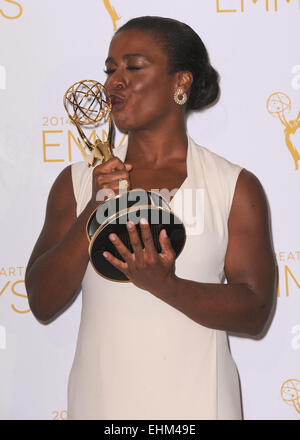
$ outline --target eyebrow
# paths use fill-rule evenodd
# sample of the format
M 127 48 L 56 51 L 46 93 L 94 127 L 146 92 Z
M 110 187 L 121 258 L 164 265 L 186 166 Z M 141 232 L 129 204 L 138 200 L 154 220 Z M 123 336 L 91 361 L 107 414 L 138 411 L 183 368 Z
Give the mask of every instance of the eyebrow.
M 133 57 L 139 57 L 144 59 L 149 62 L 150 60 L 146 56 L 139 53 L 130 53 L 125 55 L 122 57 L 125 61 L 126 60 Z M 105 62 L 105 64 L 111 63 L 116 64 L 117 64 L 113 57 L 108 57 Z

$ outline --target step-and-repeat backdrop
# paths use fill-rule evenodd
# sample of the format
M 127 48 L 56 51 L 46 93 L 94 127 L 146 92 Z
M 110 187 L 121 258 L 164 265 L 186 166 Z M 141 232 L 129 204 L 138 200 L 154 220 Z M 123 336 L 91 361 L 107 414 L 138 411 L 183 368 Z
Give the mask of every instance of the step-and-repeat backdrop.
M 42 325 L 36 321 L 29 308 L 24 281 L 26 264 L 43 223 L 47 198 L 51 185 L 61 170 L 71 163 L 81 159 L 76 132 L 69 122 L 62 101 L 66 89 L 76 81 L 87 78 L 104 81 L 104 62 L 113 32 L 130 18 L 143 15 L 157 15 L 175 18 L 188 23 L 199 33 L 209 52 L 212 63 L 220 73 L 222 94 L 218 104 L 203 112 L 191 115 L 188 120 L 188 131 L 197 142 L 232 161 L 250 169 L 261 180 L 269 200 L 279 277 L 277 300 L 267 334 L 258 340 L 234 335 L 230 336 L 231 349 L 240 373 L 245 419 L 300 419 L 300 167 L 300 0 L 185 0 L 151 0 L 0 0 L 0 194 L 0 415 L 0 419 L 67 419 L 66 400 L 67 381 L 74 355 L 81 310 L 80 295 L 69 309 L 50 325 Z M 120 144 L 125 138 L 116 136 Z

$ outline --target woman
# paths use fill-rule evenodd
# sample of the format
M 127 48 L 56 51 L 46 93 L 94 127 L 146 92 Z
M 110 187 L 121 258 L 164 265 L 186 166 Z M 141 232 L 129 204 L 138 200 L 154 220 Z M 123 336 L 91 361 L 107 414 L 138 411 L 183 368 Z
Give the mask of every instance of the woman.
M 217 74 L 209 63 L 207 53 L 199 37 L 189 26 L 174 20 L 156 17 L 141 17 L 130 21 L 117 31 L 111 42 L 106 63 L 107 79 L 105 85 L 112 98 L 112 116 L 117 127 L 128 134 L 128 145 L 115 149 L 115 158 L 90 170 L 81 162 L 64 169 L 55 182 L 50 192 L 44 225 L 27 267 L 26 282 L 31 310 L 40 321 L 48 322 L 67 307 L 82 286 L 82 314 L 76 352 L 69 383 L 69 419 L 240 419 L 242 415 L 237 372 L 228 348 L 226 331 L 256 336 L 263 330 L 273 305 L 275 268 L 270 236 L 267 205 L 261 185 L 253 174 L 199 146 L 186 134 L 185 122 L 187 111 L 202 108 L 215 101 L 218 94 Z M 118 193 L 119 179 L 127 179 L 131 188 L 166 189 L 175 197 L 170 200 L 171 209 L 185 189 L 201 189 L 203 196 L 203 226 L 187 234 L 185 247 L 176 261 L 169 240 L 163 230 L 160 235 L 161 253 L 155 251 L 147 222 L 141 222 L 142 237 L 145 245 L 143 249 L 134 224 L 127 224 L 133 250 L 132 254 L 113 233 L 110 238 L 123 258 L 123 262 L 106 253 L 107 260 L 126 274 L 132 283 L 118 283 L 107 280 L 98 275 L 89 264 L 88 245 L 85 229 L 89 216 L 97 206 L 96 195 L 99 190 L 109 188 Z

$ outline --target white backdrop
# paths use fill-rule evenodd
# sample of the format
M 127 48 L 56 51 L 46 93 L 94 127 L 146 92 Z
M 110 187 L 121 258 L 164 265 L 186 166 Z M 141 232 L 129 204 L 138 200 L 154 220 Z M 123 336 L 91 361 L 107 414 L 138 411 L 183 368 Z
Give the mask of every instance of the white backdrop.
M 90 77 L 104 82 L 104 62 L 114 29 L 135 16 L 146 15 L 168 16 L 188 23 L 199 33 L 209 52 L 212 63 L 221 75 L 221 98 L 217 105 L 204 112 L 191 115 L 188 121 L 189 132 L 198 143 L 254 172 L 262 182 L 269 200 L 273 227 L 274 248 L 277 256 L 279 277 L 278 301 L 268 333 L 260 340 L 230 336 L 231 349 L 240 373 L 245 419 L 300 419 L 300 270 L 299 205 L 300 169 L 296 169 L 300 155 L 300 98 L 300 58 L 299 54 L 300 26 L 300 0 L 185 0 L 146 1 L 137 0 L 0 0 L 0 159 L 1 223 L 0 256 L 0 419 L 67 419 L 66 400 L 67 381 L 74 354 L 81 309 L 80 295 L 68 310 L 50 325 L 44 326 L 36 321 L 29 309 L 24 282 L 26 264 L 43 223 L 46 201 L 51 185 L 61 170 L 72 162 L 82 159 L 72 135 L 75 131 L 68 123 L 62 103 L 64 92 L 75 81 Z

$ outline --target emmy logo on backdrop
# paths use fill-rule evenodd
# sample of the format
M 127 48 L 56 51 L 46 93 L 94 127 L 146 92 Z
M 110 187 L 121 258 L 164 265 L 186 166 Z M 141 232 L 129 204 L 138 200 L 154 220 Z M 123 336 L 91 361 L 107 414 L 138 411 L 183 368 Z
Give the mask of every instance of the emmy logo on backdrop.
M 295 135 L 296 131 L 300 128 L 300 110 L 296 118 L 297 119 L 287 121 L 285 113 L 291 109 L 291 101 L 288 95 L 282 92 L 278 92 L 271 94 L 267 101 L 267 109 L 269 113 L 273 116 L 277 117 L 284 126 L 284 132 L 286 145 L 294 161 L 295 169 L 298 170 L 299 166 L 300 154 L 295 145 L 292 139 L 292 135 Z
M 252 9 L 251 6 L 255 7 L 257 11 L 262 10 L 266 12 L 277 12 L 281 10 L 280 7 L 284 7 L 284 5 L 291 5 L 297 8 L 297 2 L 298 4 L 298 9 L 300 9 L 300 1 L 285 0 L 285 4 L 283 0 L 230 0 L 216 0 L 216 9 L 218 13 L 235 13 L 239 12 L 244 13 L 249 11 Z
M 300 413 L 300 381 L 296 379 L 289 379 L 282 384 L 281 391 L 281 396 L 284 401 L 288 404 L 293 406 L 299 415 Z
M 112 20 L 113 24 L 113 30 L 115 31 L 117 28 L 116 22 L 119 20 L 120 20 L 121 17 L 119 17 L 117 12 L 113 6 L 111 5 L 110 0 L 103 0 L 104 5 L 108 12 Z
M 5 4 L 3 9 L 2 8 L 2 2 L 0 2 L 0 15 L 4 17 L 6 19 L 12 20 L 17 19 L 22 16 L 23 10 L 23 9 L 20 3 L 14 0 L 2 0 Z

